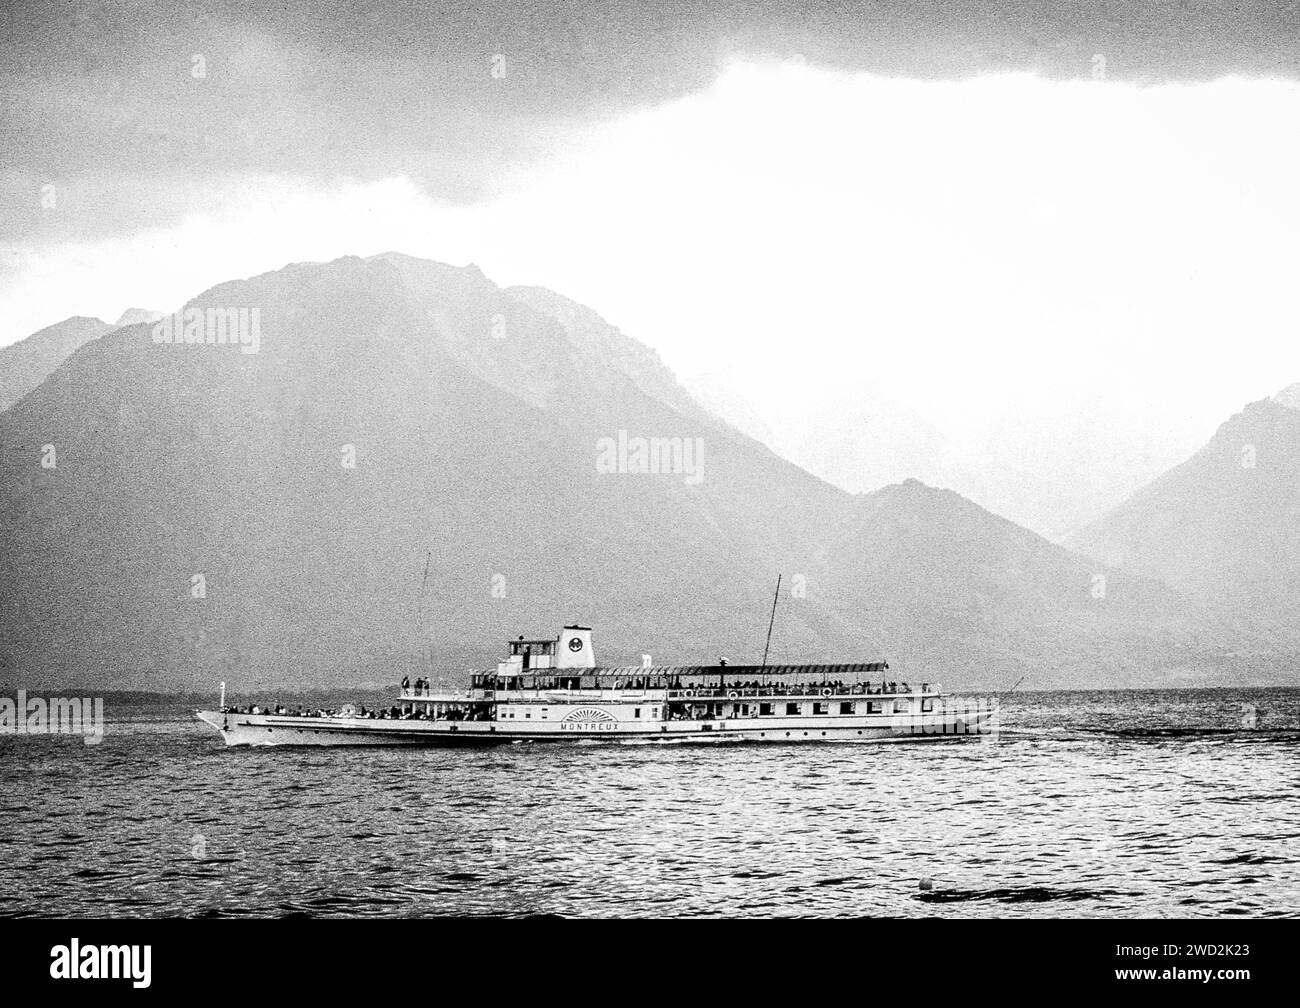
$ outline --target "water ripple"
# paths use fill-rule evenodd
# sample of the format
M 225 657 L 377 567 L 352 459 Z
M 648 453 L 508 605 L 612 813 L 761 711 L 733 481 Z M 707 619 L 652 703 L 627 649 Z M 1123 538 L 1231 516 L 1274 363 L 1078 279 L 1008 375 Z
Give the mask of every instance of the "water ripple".
M 444 914 L 551 916 L 1283 916 L 1300 907 L 1300 690 L 1045 694 L 1014 698 L 1000 743 L 915 746 L 735 745 L 723 749 L 693 746 L 524 745 L 488 750 L 230 750 L 180 706 L 112 710 L 104 742 L 92 748 L 59 738 L 0 737 L 0 916 L 412 916 Z M 1250 732 L 1236 722 L 1244 701 L 1267 709 L 1267 728 Z

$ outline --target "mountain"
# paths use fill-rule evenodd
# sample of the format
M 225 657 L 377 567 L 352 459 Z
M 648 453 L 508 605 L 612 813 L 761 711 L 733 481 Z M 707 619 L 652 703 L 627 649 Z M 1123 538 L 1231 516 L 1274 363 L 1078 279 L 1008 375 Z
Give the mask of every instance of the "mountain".
M 911 477 L 949 488 L 1057 542 L 1119 501 L 1157 471 L 1125 442 L 1120 430 L 1098 430 L 1093 411 L 1082 409 L 1067 422 L 1027 429 L 1015 418 L 982 435 L 969 431 L 948 432 L 892 397 L 888 389 L 863 378 L 829 375 L 810 398 L 799 394 L 754 395 L 732 374 L 713 373 L 689 377 L 686 387 L 708 409 L 811 473 L 849 492 L 870 492 Z M 1096 462 L 1086 469 L 1093 477 L 1081 484 L 1078 475 L 1081 456 Z M 1060 445 L 1072 446 L 1068 466 Z
M 114 329 L 132 325 L 154 322 L 163 317 L 164 313 L 159 311 L 137 308 L 129 308 L 121 315 L 113 325 Z
M 678 381 L 676 377 L 662 362 L 656 352 L 622 333 L 589 308 L 547 289 L 539 287 L 515 286 L 506 289 L 505 294 L 559 323 L 575 348 L 604 362 L 632 381 L 637 389 L 679 414 L 697 420 L 709 420 L 709 415 Z
M 778 434 L 771 424 L 762 418 L 756 408 L 744 394 L 738 390 L 726 374 L 711 372 L 692 376 L 684 380 L 684 385 L 694 400 L 707 410 L 755 440 L 767 445 L 783 457 L 792 457 L 781 449 Z M 855 488 L 840 487 L 851 490 Z
M 1294 409 L 1300 410 L 1300 383 L 1293 383 L 1280 391 L 1272 397 L 1272 401 L 1284 406 Z
M 738 662 L 761 655 L 775 572 L 786 573 L 772 644 L 773 662 L 889 659 L 901 678 L 1003 687 L 1025 674 L 1029 686 L 1271 680 L 1299 648 L 1271 628 L 1238 626 L 1156 582 L 1104 569 L 955 495 L 911 481 L 866 495 L 847 494 L 786 461 L 699 406 L 653 354 L 582 306 L 544 289 L 498 287 L 479 271 L 390 254 L 299 265 L 209 289 L 188 306 L 205 310 L 243 309 L 260 334 L 244 343 L 154 343 L 151 325 L 126 326 L 88 344 L 0 419 L 0 596 L 7 604 L 0 645 L 6 678 L 25 684 L 160 689 L 207 687 L 223 678 L 235 690 L 282 685 L 389 684 L 408 674 L 488 665 L 515 634 L 553 634 L 566 621 L 593 624 L 601 661 Z M 659 472 L 636 471 L 650 443 L 664 452 Z
M 81 346 L 112 328 L 98 318 L 75 316 L 41 330 L 22 340 L 0 349 L 0 412 L 6 410 L 38 385 Z
M 926 668 L 963 668 L 962 680 L 995 689 L 1025 675 L 1027 688 L 1177 685 L 1283 680 L 1292 673 L 1298 635 L 1265 620 L 1236 618 L 1212 611 L 1201 599 L 1185 597 L 1157 581 L 1100 564 L 991 513 L 952 491 L 934 489 L 912 480 L 859 498 L 855 518 L 833 530 L 827 550 L 838 559 L 827 588 L 836 597 L 860 593 L 850 617 L 881 640 L 884 653 L 904 655 Z
M 1290 386 L 1273 399 L 1253 402 L 1221 425 L 1209 443 L 1188 460 L 1161 476 L 1100 520 L 1071 539 L 1069 545 L 1102 561 L 1155 577 L 1220 611 L 1254 614 L 1300 627 L 1294 604 L 1300 587 L 1300 411 L 1294 407 L 1300 387 Z
M 921 417 L 890 398 L 884 391 L 859 383 L 843 387 L 832 376 L 819 388 L 815 403 L 789 396 L 771 397 L 754 404 L 725 376 L 714 374 L 694 378 L 687 384 L 700 400 L 736 426 L 767 444 L 777 453 L 832 484 L 854 493 L 869 492 L 911 477 L 933 484 L 950 484 L 945 435 Z

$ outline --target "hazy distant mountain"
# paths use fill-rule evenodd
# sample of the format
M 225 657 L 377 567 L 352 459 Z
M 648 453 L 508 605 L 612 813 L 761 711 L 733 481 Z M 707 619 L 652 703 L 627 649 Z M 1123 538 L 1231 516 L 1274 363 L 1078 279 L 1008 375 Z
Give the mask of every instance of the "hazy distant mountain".
M 152 323 L 163 317 L 164 312 L 138 308 L 129 308 L 121 315 L 113 325 L 113 328 L 117 328 L 144 323 Z
M 1300 410 L 1300 383 L 1295 383 L 1288 386 L 1280 391 L 1272 397 L 1273 401 L 1290 408 Z
M 191 306 L 259 310 L 259 347 L 154 344 L 147 325 L 116 330 L 87 346 L 0 420 L 0 597 L 9 603 L 1 646 L 7 679 L 22 683 L 91 683 L 105 687 L 162 688 L 228 681 L 234 689 L 274 684 L 389 682 L 418 673 L 426 646 L 440 669 L 492 663 L 507 636 L 552 633 L 569 620 L 593 623 L 604 662 L 743 660 L 760 655 L 775 572 L 786 574 L 772 647 L 773 661 L 832 661 L 888 655 L 901 678 L 1005 686 L 1024 673 L 1032 685 L 1268 679 L 1286 660 L 1287 639 L 1231 625 L 1153 581 L 1109 573 L 955 495 L 912 482 L 856 497 L 820 481 L 704 411 L 652 354 L 577 304 L 543 289 L 498 288 L 477 270 L 389 255 L 294 266 L 206 291 Z M 701 439 L 676 473 L 637 473 L 630 452 L 610 449 L 639 439 Z
M 788 397 L 775 397 L 756 405 L 724 375 L 708 375 L 694 380 L 687 385 L 720 416 L 771 446 L 775 452 L 831 483 L 851 492 L 870 492 L 912 477 L 931 484 L 949 484 L 945 437 L 925 420 L 876 389 L 859 385 L 845 389 L 828 380 L 814 403 Z
M 838 555 L 833 592 L 855 585 L 864 593 L 855 616 L 866 627 L 878 627 L 889 653 L 905 653 L 928 668 L 963 666 L 953 649 L 968 649 L 978 660 L 969 664 L 969 678 L 991 688 L 1025 675 L 1027 684 L 1067 684 L 1073 686 L 1183 684 L 1292 677 L 1297 635 L 1264 620 L 1239 621 L 1212 614 L 1200 600 L 1183 597 L 1159 582 L 1107 568 L 993 514 L 955 493 L 910 481 L 862 498 L 854 523 L 835 529 L 830 549 Z
M 707 410 L 750 437 L 767 445 L 783 457 L 790 458 L 778 448 L 779 440 L 776 430 L 760 416 L 750 401 L 738 392 L 726 376 L 715 373 L 692 376 L 684 381 L 685 386 L 693 398 Z
M 684 416 L 716 422 L 717 416 L 710 417 L 679 383 L 676 377 L 662 362 L 654 350 L 630 338 L 608 323 L 593 310 L 545 288 L 516 286 L 505 289 L 506 295 L 559 322 L 576 347 L 598 359 L 632 380 L 640 391 Z
M 6 410 L 38 385 L 73 353 L 88 341 L 98 337 L 112 328 L 98 318 L 75 316 L 41 330 L 22 340 L 0 349 L 0 412 Z
M 686 384 L 695 397 L 713 412 L 808 471 L 849 492 L 868 492 L 911 478 L 949 488 L 1049 538 L 1059 541 L 1142 481 L 1132 479 L 1112 455 L 1088 471 L 1101 475 L 1120 468 L 1113 479 L 1097 476 L 1100 487 L 1081 486 L 1077 470 L 1052 472 L 1050 457 L 1037 458 L 1032 450 L 1033 432 L 1022 431 L 1017 437 L 990 438 L 987 444 L 959 442 L 920 415 L 892 398 L 886 390 L 859 381 L 844 387 L 831 375 L 812 401 L 791 395 L 751 399 L 731 376 L 713 374 L 694 377 Z M 1058 432 L 1075 444 L 1081 444 L 1080 432 Z
M 1158 578 L 1217 609 L 1239 613 L 1254 613 L 1300 626 L 1296 603 L 1300 586 L 1300 412 L 1293 406 L 1299 386 L 1291 386 L 1272 400 L 1256 401 L 1221 425 L 1211 441 L 1187 461 L 1164 474 L 1105 517 L 1070 540 L 1070 545 L 1101 560 Z

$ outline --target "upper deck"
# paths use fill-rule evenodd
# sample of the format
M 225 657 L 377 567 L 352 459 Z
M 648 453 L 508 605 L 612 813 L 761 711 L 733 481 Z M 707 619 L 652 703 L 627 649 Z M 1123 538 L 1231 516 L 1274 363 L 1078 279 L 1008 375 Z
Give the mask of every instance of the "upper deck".
M 414 687 L 404 684 L 402 699 L 455 703 L 492 703 L 571 699 L 637 702 L 647 700 L 685 703 L 693 700 L 790 697 L 937 696 L 939 691 L 928 683 L 914 684 L 889 678 L 887 661 L 817 664 L 731 665 L 724 659 L 713 665 L 654 665 L 646 654 L 640 666 L 597 667 L 589 628 L 571 624 L 554 639 L 519 639 L 508 642 L 508 657 L 494 669 L 470 673 L 468 688 L 452 689 L 419 681 Z
M 497 702 L 577 698 L 607 701 L 674 700 L 802 697 L 939 696 L 938 685 L 884 679 L 881 674 L 889 669 L 886 662 L 844 664 L 761 666 L 632 666 L 595 669 L 581 673 L 549 670 L 535 674 L 503 675 L 493 672 L 472 673 L 468 691 L 435 686 L 405 688 L 401 699 L 421 700 Z

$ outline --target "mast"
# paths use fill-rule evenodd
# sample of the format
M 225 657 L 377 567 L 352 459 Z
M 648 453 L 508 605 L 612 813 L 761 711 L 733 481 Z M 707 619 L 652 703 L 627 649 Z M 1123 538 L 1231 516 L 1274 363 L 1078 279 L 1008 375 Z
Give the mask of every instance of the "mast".
M 426 552 L 426 558 L 419 595 L 417 600 L 416 623 L 416 629 L 417 639 L 422 638 L 424 602 L 431 560 L 431 549 Z M 420 652 L 420 662 L 432 679 L 432 645 L 422 641 Z
M 760 674 L 765 670 L 768 654 L 776 609 L 781 581 L 781 574 L 779 573 L 776 585 L 769 624 Z

